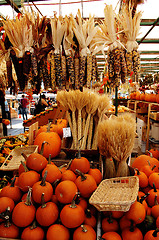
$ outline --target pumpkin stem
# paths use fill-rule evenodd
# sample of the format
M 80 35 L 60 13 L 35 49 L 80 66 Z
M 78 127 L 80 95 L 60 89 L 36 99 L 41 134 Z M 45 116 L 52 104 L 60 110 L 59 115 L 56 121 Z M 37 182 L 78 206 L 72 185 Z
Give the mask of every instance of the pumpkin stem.
M 155 165 L 150 169 L 153 171 L 155 169 L 156 165 Z
M 32 205 L 31 204 L 31 194 L 32 188 L 29 188 L 27 195 L 27 198 L 25 204 L 28 206 Z
M 40 184 L 41 186 L 45 186 L 47 184 L 45 183 L 48 171 L 46 170 L 42 179 L 41 183 Z
M 153 185 L 154 192 L 157 192 L 156 187 L 154 182 Z
M 150 155 L 151 158 L 153 158 L 153 156 L 151 152 L 149 151 L 147 151 Z
M 37 228 L 37 224 L 36 221 L 33 221 L 33 223 L 30 228 L 32 230 L 36 228 Z
M 26 165 L 22 160 L 21 163 L 24 168 L 25 172 L 28 172 L 29 171 L 27 167 L 26 166 Z
M 76 208 L 77 206 L 75 202 L 76 198 L 78 195 L 79 194 L 76 194 L 73 199 L 70 206 L 68 207 L 72 208 Z
M 5 211 L 1 213 L 0 214 L 0 218 L 7 221 L 8 220 L 9 220 L 11 215 L 10 208 L 11 207 L 7 207 Z
M 9 220 L 9 219 L 5 221 L 5 227 L 9 228 L 11 226 L 11 222 Z
M 50 144 L 48 142 L 44 141 L 42 144 L 40 152 L 41 155 L 43 155 L 44 147 L 45 143 Z
M 135 228 L 134 230 L 134 223 L 132 219 L 131 221 L 130 230 L 129 228 L 130 232 L 134 232 Z
M 86 227 L 87 226 L 81 225 L 82 231 L 86 233 L 88 231 Z
M 23 159 L 27 160 L 27 155 L 25 153 L 21 153 L 21 155 L 25 158 Z
M 41 204 L 42 202 L 41 208 L 45 208 L 46 206 L 44 195 L 46 194 L 42 193 L 41 198 Z
M 77 169 L 75 171 L 80 177 L 81 175 L 81 181 L 85 181 L 87 178 L 84 173 L 83 173 Z
M 112 213 L 110 213 L 108 217 L 108 220 L 107 220 L 109 224 L 112 223 L 113 223 Z
M 157 237 L 157 232 L 158 234 L 159 230 L 157 227 L 156 229 L 152 234 L 153 237 Z
M 71 164 L 73 160 L 72 158 L 68 163 L 66 169 L 67 171 L 69 169 Z
M 86 215 L 86 217 L 89 218 L 93 217 L 92 216 L 90 209 L 86 209 L 86 213 L 85 211 Z
M 136 172 L 137 170 L 137 175 L 140 175 L 140 173 L 139 169 L 135 168 Z
M 57 168 L 60 170 L 60 172 L 62 168 L 67 167 L 67 164 L 66 163 Z
M 139 202 L 142 203 L 143 203 L 143 201 L 151 194 L 149 193 L 145 194 L 145 195 L 141 197 Z
M 49 122 L 47 128 L 47 132 L 50 132 L 50 129 L 52 122 Z
M 48 163 L 49 164 L 51 164 L 51 154 L 49 154 Z
M 151 161 L 147 160 L 149 166 L 151 166 L 150 163 L 150 162 Z
M 14 187 L 15 182 L 16 178 L 16 176 L 14 176 L 13 181 L 12 179 L 10 187 Z

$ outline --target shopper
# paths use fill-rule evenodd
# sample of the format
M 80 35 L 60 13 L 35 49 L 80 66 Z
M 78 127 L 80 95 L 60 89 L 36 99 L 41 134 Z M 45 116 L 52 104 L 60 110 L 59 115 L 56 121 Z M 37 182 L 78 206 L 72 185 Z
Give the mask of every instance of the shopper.
M 26 98 L 25 97 L 23 93 L 22 98 L 20 102 L 21 104 L 21 110 L 23 118 L 23 120 L 27 120 L 27 111 L 28 99 Z
M 44 94 L 41 96 L 40 97 L 40 98 L 38 102 L 35 106 L 35 110 L 34 115 L 38 114 L 43 111 L 45 111 L 45 108 L 48 107 L 48 103 L 46 102 L 46 98 Z

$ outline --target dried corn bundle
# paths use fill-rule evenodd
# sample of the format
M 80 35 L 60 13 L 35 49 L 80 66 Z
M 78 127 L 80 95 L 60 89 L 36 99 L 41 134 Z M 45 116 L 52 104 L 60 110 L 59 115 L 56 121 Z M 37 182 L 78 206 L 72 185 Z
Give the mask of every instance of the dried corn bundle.
M 37 60 L 36 56 L 34 52 L 32 52 L 31 55 L 31 63 L 33 71 L 34 76 L 37 76 L 38 74 L 37 64 Z
M 43 76 L 44 87 L 46 90 L 50 87 L 51 83 L 50 77 L 48 73 L 47 62 L 47 58 L 45 57 L 43 57 L 41 61 L 42 72 Z
M 62 85 L 63 87 L 67 89 L 69 87 L 66 88 L 67 77 L 67 73 L 66 60 L 66 56 L 64 55 L 61 56 L 61 61 L 62 75 L 63 82 Z
M 137 50 L 133 50 L 132 53 L 133 67 L 133 71 L 136 76 L 138 76 L 138 75 L 140 72 L 140 55 L 138 51 Z
M 50 71 L 51 85 L 51 89 L 54 90 L 56 89 L 56 83 L 55 68 L 55 61 L 53 52 L 51 50 L 50 57 Z
M 133 69 L 132 55 L 132 51 L 128 51 L 130 52 L 126 51 L 125 55 L 126 61 L 127 70 L 127 74 L 130 75 Z
M 86 83 L 87 88 L 90 88 L 91 86 L 92 72 L 92 56 L 93 55 L 89 54 L 87 56 L 87 85 Z
M 85 69 L 86 71 L 86 56 L 80 56 L 79 62 L 80 66 L 79 73 L 79 85 L 81 89 L 85 84 L 86 82 L 86 74 Z
M 121 82 L 124 83 L 126 82 L 127 72 L 126 61 L 124 51 L 124 49 L 120 49 L 120 58 L 121 72 Z
M 94 83 L 95 82 L 97 78 L 96 73 L 97 73 L 96 70 L 96 56 L 94 55 L 92 55 L 92 83 Z
M 75 74 L 75 89 L 78 89 L 79 83 L 79 71 L 80 67 L 78 66 L 80 66 L 79 57 L 78 58 L 75 54 L 74 64 Z
M 8 84 L 7 84 L 9 88 L 11 87 L 13 82 L 12 69 L 12 61 L 10 60 L 8 61 L 6 61 L 6 65 L 7 73 Z
M 119 48 L 116 48 L 112 50 L 112 54 L 114 55 L 114 73 L 115 71 L 114 79 L 111 84 L 113 86 L 119 86 L 120 82 L 120 76 L 121 68 L 120 57 L 121 59 L 120 53 L 121 53 Z
M 63 38 L 66 25 L 65 24 L 61 16 L 60 15 L 57 19 L 56 15 L 53 16 L 55 17 L 50 19 L 51 23 L 52 38 L 52 42 L 54 46 L 55 51 L 54 49 L 55 68 L 56 80 L 56 84 L 59 89 L 62 89 L 62 82 L 63 84 L 62 76 L 61 61 L 60 46 L 62 42 L 62 38 Z
M 31 65 L 31 55 L 30 51 L 25 51 L 24 56 L 23 67 L 23 71 L 24 75 L 28 75 L 30 71 Z
M 70 88 L 74 89 L 75 87 L 75 79 L 74 64 L 74 58 L 70 55 L 66 55 L 66 62 L 69 75 L 69 80 Z

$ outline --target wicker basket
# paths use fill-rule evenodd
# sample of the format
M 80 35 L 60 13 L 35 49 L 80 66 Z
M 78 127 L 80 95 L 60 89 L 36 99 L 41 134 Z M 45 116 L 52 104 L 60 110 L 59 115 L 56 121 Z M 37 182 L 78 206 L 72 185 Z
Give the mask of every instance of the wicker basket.
M 13 149 L 6 159 L 5 160 L 1 167 L 0 166 L 0 170 L 5 171 L 13 171 L 18 169 L 20 164 L 21 164 L 21 161 L 24 161 L 24 157 L 20 154 L 25 153 L 26 156 L 29 156 L 31 153 L 38 152 L 38 146 L 36 145 L 29 145 L 31 146 L 20 147 Z
M 93 205 L 100 211 L 125 211 L 125 212 L 129 210 L 131 205 L 135 202 L 138 194 L 139 188 L 139 180 L 137 176 L 130 176 L 128 177 L 121 177 L 106 179 L 101 182 L 95 191 L 92 195 L 89 200 L 89 203 Z

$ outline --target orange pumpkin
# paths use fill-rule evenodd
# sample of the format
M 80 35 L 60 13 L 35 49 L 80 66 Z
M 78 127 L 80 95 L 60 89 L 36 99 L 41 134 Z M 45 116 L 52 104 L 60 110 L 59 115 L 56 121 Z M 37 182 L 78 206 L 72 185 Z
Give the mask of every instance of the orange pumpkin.
M 35 217 L 36 210 L 34 206 L 32 205 L 31 200 L 31 189 L 29 189 L 26 202 L 19 202 L 15 207 L 13 210 L 12 215 L 12 221 L 16 226 L 21 227 L 26 227 L 31 224 Z
M 8 197 L 0 197 L 0 214 L 4 212 L 5 212 L 8 207 L 10 208 L 10 211 L 11 213 L 15 205 L 14 201 L 12 199 Z
M 103 239 L 108 240 L 122 240 L 122 239 L 118 233 L 114 232 L 107 232 L 103 234 L 102 237 Z
M 155 204 L 156 205 L 152 206 L 151 210 L 151 214 L 153 217 L 157 219 L 159 216 L 159 205 L 157 199 L 157 195 L 155 195 Z
M 68 180 L 75 182 L 76 178 L 76 176 L 74 172 L 68 169 L 68 170 L 62 172 L 62 176 L 61 181 Z
M 157 159 L 159 159 L 159 151 L 156 149 L 150 149 L 149 152 L 152 153 L 152 156 Z M 159 94 L 158 95 L 159 97 Z
M 90 210 L 88 209 L 86 209 L 85 213 L 85 217 L 84 224 L 87 225 L 92 226 L 90 227 L 95 228 L 96 226 L 97 221 L 94 215 L 92 215 Z
M 42 194 L 42 200 L 41 198 L 42 205 L 37 209 L 36 214 L 36 219 L 38 223 L 42 226 L 48 227 L 49 226 L 55 222 L 57 220 L 59 212 L 58 208 L 56 204 L 52 202 L 49 202 L 45 203 L 44 196 L 44 194 Z
M 132 222 L 130 219 L 128 219 L 125 215 L 120 219 L 119 224 L 121 231 L 126 228 L 131 226 Z M 134 224 L 135 226 L 135 223 Z
M 79 195 L 78 194 L 75 200 L 76 204 L 80 206 L 84 209 L 85 212 L 88 206 L 88 204 L 85 198 L 84 198 Z M 91 213 L 92 215 L 92 212 Z
M 64 203 L 62 204 L 67 204 L 72 202 L 73 199 L 77 193 L 78 190 L 76 185 L 73 181 L 67 180 L 60 182 L 57 186 L 55 190 L 55 194 L 59 202 Z
M 146 165 L 141 168 L 141 172 L 144 172 L 148 178 L 153 172 L 155 172 L 156 168 L 155 170 L 156 166 L 155 164 L 152 168 L 150 165 Z
M 159 228 L 159 217 L 157 217 L 156 222 L 156 227 Z
M 137 224 L 138 224 L 144 221 L 146 214 L 146 212 L 145 207 L 139 202 L 137 201 L 133 203 L 130 208 L 128 212 L 126 212 L 126 217 L 131 220 L 135 222 Z
M 96 233 L 92 227 L 86 224 L 84 225 L 82 225 L 75 230 L 73 234 L 73 240 L 85 240 L 87 239 L 92 240 L 96 240 Z
M 92 176 L 93 176 L 97 184 L 97 185 L 101 182 L 102 178 L 102 174 L 100 170 L 96 168 L 90 168 L 89 172 L 87 173 Z
M 68 228 L 76 228 L 80 226 L 84 221 L 85 217 L 85 214 L 83 208 L 80 206 L 75 204 L 75 203 L 74 199 L 71 204 L 67 205 L 65 205 L 62 209 L 60 213 L 60 218 L 63 225 Z
M 32 225 L 27 227 L 22 231 L 21 238 L 23 240 L 31 239 L 32 240 L 43 240 L 45 235 L 44 232 L 44 231 L 41 227 L 37 226 L 36 222 L 34 221 Z
M 112 218 L 110 214 L 109 217 L 103 218 L 102 221 L 102 228 L 103 232 L 113 232 L 111 231 L 117 232 L 119 229 L 119 225 L 117 220 Z
M 151 206 L 152 207 L 155 203 L 155 197 L 157 194 L 157 200 L 159 203 L 159 189 L 156 189 L 155 184 L 153 184 L 153 188 L 148 192 L 149 194 L 148 198 L 147 196 L 147 201 L 150 207 Z
M 48 240 L 70 240 L 70 233 L 68 229 L 67 228 L 60 224 L 53 224 L 55 225 L 51 225 L 48 229 L 47 231 L 46 238 Z
M 48 163 L 42 172 L 42 178 L 44 175 L 46 170 L 47 172 L 46 181 L 50 183 L 54 183 L 57 179 L 60 180 L 62 176 L 61 172 L 58 167 L 54 164 Z
M 2 123 L 6 125 L 6 126 L 10 124 L 10 120 L 8 119 L 2 119 Z
M 4 222 L 0 224 L 0 238 L 16 239 L 19 237 L 19 228 L 12 223 L 6 222 Z
M 148 178 L 144 172 L 140 171 L 137 169 L 136 168 L 135 175 L 136 176 L 139 178 L 139 185 L 142 189 L 143 188 L 148 186 Z
M 144 237 L 144 240 L 159 240 L 159 230 L 158 229 L 156 230 L 151 230 L 146 233 Z
M 156 172 L 159 166 L 159 161 L 157 159 L 147 155 L 141 155 L 137 157 L 132 164 L 132 167 L 135 168 L 136 168 L 140 171 L 142 167 L 146 165 L 150 165 L 152 168 L 155 164 L 156 166 L 155 170 Z
M 122 240 L 132 240 L 136 239 L 139 240 L 143 240 L 143 235 L 140 229 L 136 227 L 132 226 L 130 227 L 128 227 L 123 229 L 121 234 L 122 238 Z
M 148 181 L 149 179 L 149 184 L 152 188 L 154 183 L 155 185 L 155 186 L 158 190 L 159 188 L 159 173 L 155 172 L 156 173 L 153 173 L 150 175 Z
M 90 169 L 90 164 L 87 158 L 83 157 L 81 157 L 81 153 L 79 149 L 78 153 L 78 157 L 72 160 L 70 167 L 70 171 L 71 170 L 76 173 L 76 169 L 77 169 L 83 173 L 88 173 L 88 172 Z
M 51 158 L 53 158 L 60 154 L 61 148 L 61 139 L 57 133 L 55 132 L 42 132 L 37 136 L 36 137 L 34 143 L 34 145 L 38 145 L 38 150 L 40 153 L 41 147 L 43 142 L 45 141 L 49 144 L 45 144 L 43 154 L 44 157 L 48 158 L 49 156 L 49 154 L 51 154 Z
M 111 211 L 111 214 L 113 218 L 117 218 L 117 219 L 121 218 L 124 214 L 124 212 L 122 211 Z

